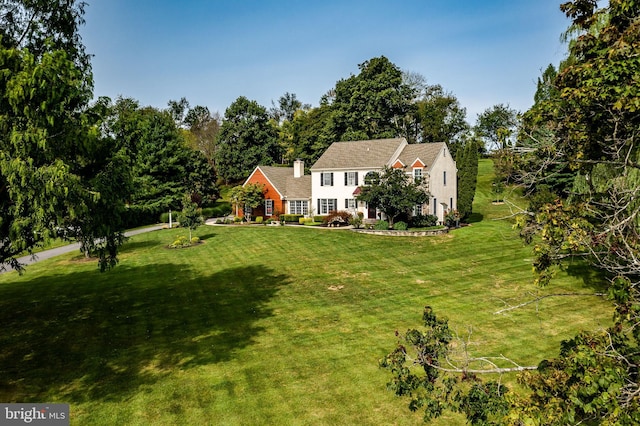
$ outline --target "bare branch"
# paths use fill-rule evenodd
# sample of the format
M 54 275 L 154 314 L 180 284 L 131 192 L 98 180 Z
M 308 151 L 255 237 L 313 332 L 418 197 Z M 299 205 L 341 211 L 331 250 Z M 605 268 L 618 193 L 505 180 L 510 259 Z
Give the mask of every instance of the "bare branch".
M 548 295 L 540 296 L 534 299 L 517 305 L 502 309 L 498 311 L 494 312 L 495 315 L 500 314 L 520 308 L 531 304 L 536 303 L 544 299 L 554 297 L 578 297 L 591 296 L 604 297 L 607 295 L 604 293 L 559 293 L 557 294 L 552 294 Z

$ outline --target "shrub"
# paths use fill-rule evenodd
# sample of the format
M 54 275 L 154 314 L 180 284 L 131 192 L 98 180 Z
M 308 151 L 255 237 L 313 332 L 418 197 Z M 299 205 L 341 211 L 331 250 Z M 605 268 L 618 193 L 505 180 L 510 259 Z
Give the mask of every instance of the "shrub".
M 304 216 L 297 214 L 283 214 L 285 215 L 280 215 L 281 222 L 282 221 L 283 221 L 287 223 L 298 223 L 300 218 Z
M 445 225 L 446 226 L 450 228 L 458 227 L 460 219 L 460 216 L 457 210 L 449 210 L 445 215 L 444 219 Z
M 302 217 L 301 216 L 298 220 L 298 223 L 302 225 L 303 223 L 304 225 L 306 221 L 310 220 L 310 219 Z
M 381 220 L 377 222 L 374 227 L 375 230 L 388 230 L 389 228 L 389 223 L 385 220 Z
M 325 216 L 313 216 L 313 221 L 316 222 L 323 223 L 324 221 Z
M 336 225 L 341 226 L 349 224 L 350 220 L 353 216 L 347 211 L 341 210 L 343 211 L 332 211 L 324 218 L 323 222 L 326 224 Z
M 406 222 L 400 221 L 395 223 L 394 224 L 393 229 L 396 230 L 407 230 L 408 228 L 408 226 Z
M 191 238 L 191 244 L 194 245 L 200 243 L 200 238 L 196 236 L 195 236 Z
M 240 216 L 235 216 L 234 218 L 234 222 L 237 223 L 239 223 L 243 221 L 243 218 L 239 217 Z
M 437 216 L 433 215 L 417 215 L 410 218 L 409 226 L 413 228 L 424 228 L 431 227 L 436 225 L 438 220 Z
M 201 209 L 201 214 L 205 219 L 209 218 L 218 217 L 217 212 L 218 209 L 214 207 L 207 207 Z
M 255 218 L 255 222 L 258 224 L 262 224 L 263 222 L 263 216 L 258 216 Z
M 191 244 L 189 240 L 186 236 L 180 236 L 168 247 L 173 248 L 181 248 L 190 246 Z
M 357 212 L 357 215 L 350 218 L 350 222 L 349 222 L 354 228 L 358 229 L 362 226 L 364 214 L 361 212 Z

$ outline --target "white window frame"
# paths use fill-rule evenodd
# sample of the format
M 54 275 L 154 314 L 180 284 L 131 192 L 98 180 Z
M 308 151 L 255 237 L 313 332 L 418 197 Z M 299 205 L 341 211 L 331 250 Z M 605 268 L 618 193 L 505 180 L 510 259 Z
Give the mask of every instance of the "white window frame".
M 358 172 L 345 172 L 346 178 L 346 186 L 357 186 L 358 184 Z
M 348 198 L 350 199 L 345 199 L 345 209 L 348 210 L 356 210 L 357 208 L 357 200 L 354 198 Z
M 308 201 L 306 200 L 290 200 L 289 203 L 289 213 L 292 214 L 301 214 L 305 216 L 309 215 L 308 214 Z
M 273 215 L 274 207 L 274 200 L 272 199 L 265 199 L 265 205 L 264 203 L 265 211 L 265 216 L 271 216 Z
M 333 173 L 331 172 L 327 173 L 321 173 L 321 186 L 333 186 Z
M 414 181 L 415 183 L 419 183 L 422 181 L 423 177 L 423 172 L 422 168 L 416 168 L 413 170 L 414 174 Z
M 337 209 L 337 199 L 329 198 L 325 198 L 321 199 L 318 199 L 319 210 L 319 214 L 322 215 L 327 215 L 329 212 L 338 210 Z

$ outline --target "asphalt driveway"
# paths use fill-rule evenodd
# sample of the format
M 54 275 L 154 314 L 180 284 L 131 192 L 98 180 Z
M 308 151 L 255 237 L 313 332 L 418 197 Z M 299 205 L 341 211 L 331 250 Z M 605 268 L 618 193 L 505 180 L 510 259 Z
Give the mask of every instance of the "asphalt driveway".
M 43 260 L 58 256 L 67 253 L 80 250 L 80 243 L 75 243 L 47 250 L 36 253 L 33 255 L 29 255 L 18 258 L 18 260 L 21 264 L 26 265 L 32 264 L 37 262 Z M 139 234 L 153 231 L 161 229 L 167 225 L 163 224 L 147 227 L 124 232 L 127 237 Z M 0 273 L 8 272 L 14 269 L 5 264 L 6 270 L 0 270 Z

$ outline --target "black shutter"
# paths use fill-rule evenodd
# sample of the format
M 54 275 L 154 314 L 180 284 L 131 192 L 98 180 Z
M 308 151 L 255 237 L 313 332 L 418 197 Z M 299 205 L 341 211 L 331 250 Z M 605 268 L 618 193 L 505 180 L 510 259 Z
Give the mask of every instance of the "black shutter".
M 358 172 L 355 172 L 355 186 L 358 186 Z
M 334 184 L 333 177 L 333 173 L 331 173 L 330 176 L 330 186 L 333 186 Z
M 324 173 L 321 173 L 321 186 L 324 186 Z
M 344 185 L 347 186 L 348 184 L 348 172 L 345 172 L 344 175 Z

